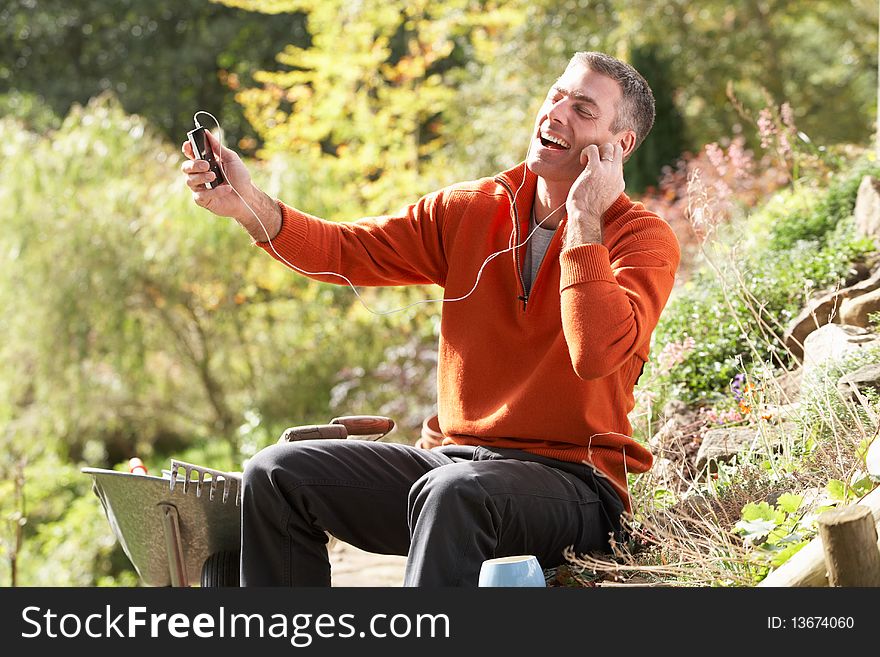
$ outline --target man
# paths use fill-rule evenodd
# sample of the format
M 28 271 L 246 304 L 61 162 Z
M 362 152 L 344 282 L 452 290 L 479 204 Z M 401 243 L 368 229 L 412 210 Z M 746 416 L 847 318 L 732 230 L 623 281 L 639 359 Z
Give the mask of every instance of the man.
M 246 465 L 242 509 L 241 577 L 244 585 L 330 585 L 327 533 L 370 552 L 407 555 L 405 586 L 474 586 L 484 559 L 519 554 L 535 554 L 545 568 L 563 563 L 567 546 L 579 553 L 608 549 L 609 536 L 620 531 L 620 514 L 631 509 L 626 473 L 647 471 L 652 455 L 629 437 L 633 390 L 648 355 L 650 336 L 671 291 L 679 259 L 678 243 L 667 223 L 624 195 L 623 163 L 648 134 L 654 119 L 654 98 L 644 78 L 628 65 L 602 53 L 577 53 L 551 89 L 537 115 L 526 162 L 494 177 L 455 185 L 426 196 L 395 215 L 341 223 L 325 222 L 274 200 L 255 188 L 238 156 L 228 150 L 221 151 L 227 178 L 248 202 L 246 206 L 228 185 L 205 189 L 212 176 L 205 161 L 188 161 L 182 166 L 197 205 L 236 219 L 260 246 L 305 272 L 337 272 L 356 285 L 438 284 L 444 288 L 444 303 L 439 346 L 438 413 L 443 445 L 432 449 L 362 441 L 307 441 L 267 447 Z M 537 227 L 528 243 L 487 264 L 475 288 L 478 273 L 491 255 L 520 243 Z M 318 279 L 339 284 L 341 278 L 319 274 Z

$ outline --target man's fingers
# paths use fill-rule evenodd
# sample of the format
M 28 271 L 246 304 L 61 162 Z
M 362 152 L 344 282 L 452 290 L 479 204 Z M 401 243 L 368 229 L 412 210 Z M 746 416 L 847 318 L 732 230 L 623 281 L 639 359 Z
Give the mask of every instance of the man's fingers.
M 617 144 L 607 143 L 600 146 L 600 157 L 601 161 L 620 166 L 622 159 L 622 150 Z
M 222 147 L 217 137 L 215 137 L 211 131 L 206 129 L 205 131 L 206 137 L 216 157 L 218 154 L 222 152 L 222 159 L 227 162 L 234 153 L 234 152 L 224 147 Z M 182 144 L 181 150 L 188 159 L 192 160 L 196 159 L 192 146 L 188 140 Z
M 181 166 L 181 170 L 186 174 L 191 174 L 207 172 L 210 167 L 207 161 L 196 159 L 194 160 L 186 160 Z
M 598 162 L 600 158 L 598 146 L 594 144 L 591 144 L 581 151 L 580 159 L 581 165 L 585 166 L 590 163 Z
M 623 158 L 623 147 L 619 144 L 606 143 L 601 145 L 592 144 L 583 149 L 580 154 L 580 164 L 585 167 L 589 164 L 594 164 L 598 162 L 605 162 L 622 164 Z
M 209 171 L 210 172 L 199 174 L 192 174 L 187 176 L 186 183 L 192 190 L 205 190 L 204 184 L 213 181 L 216 177 L 214 173 Z
M 215 173 L 211 171 L 208 162 L 204 160 L 187 160 L 181 165 L 181 169 L 186 175 L 186 183 L 193 191 L 205 189 L 205 184 L 216 179 Z

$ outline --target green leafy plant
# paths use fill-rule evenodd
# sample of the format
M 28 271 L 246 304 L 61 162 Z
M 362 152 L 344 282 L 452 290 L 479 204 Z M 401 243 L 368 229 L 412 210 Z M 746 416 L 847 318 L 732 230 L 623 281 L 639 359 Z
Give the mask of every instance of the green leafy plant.
M 815 522 L 815 515 L 809 513 L 809 508 L 804 508 L 804 496 L 787 493 L 780 496 L 772 507 L 767 501 L 746 504 L 743 508 L 741 520 L 736 523 L 734 530 L 752 550 L 750 554 L 757 567 L 758 580 L 763 579 L 771 568 L 776 568 L 783 564 L 807 544 L 816 533 Z M 819 512 L 831 508 L 831 505 L 820 507 Z

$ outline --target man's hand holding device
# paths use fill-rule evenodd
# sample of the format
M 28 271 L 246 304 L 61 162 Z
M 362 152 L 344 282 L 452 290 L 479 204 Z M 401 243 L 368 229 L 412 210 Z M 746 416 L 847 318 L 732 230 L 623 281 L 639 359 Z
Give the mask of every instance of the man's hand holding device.
M 276 237 L 281 225 L 281 213 L 275 201 L 252 184 L 250 174 L 238 154 L 222 145 L 211 132 L 197 124 L 196 128 L 187 134 L 187 140 L 181 148 L 188 160 L 180 167 L 187 176 L 186 182 L 191 190 L 195 203 L 217 215 L 233 218 L 247 230 L 254 240 L 263 242 Z

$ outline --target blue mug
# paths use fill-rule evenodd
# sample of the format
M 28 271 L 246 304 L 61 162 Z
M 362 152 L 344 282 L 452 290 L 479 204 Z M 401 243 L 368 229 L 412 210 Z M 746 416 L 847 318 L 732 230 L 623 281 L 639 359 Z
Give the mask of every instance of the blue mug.
M 532 555 L 519 555 L 489 559 L 484 561 L 481 567 L 478 586 L 483 587 L 547 587 L 543 571 L 536 557 Z

